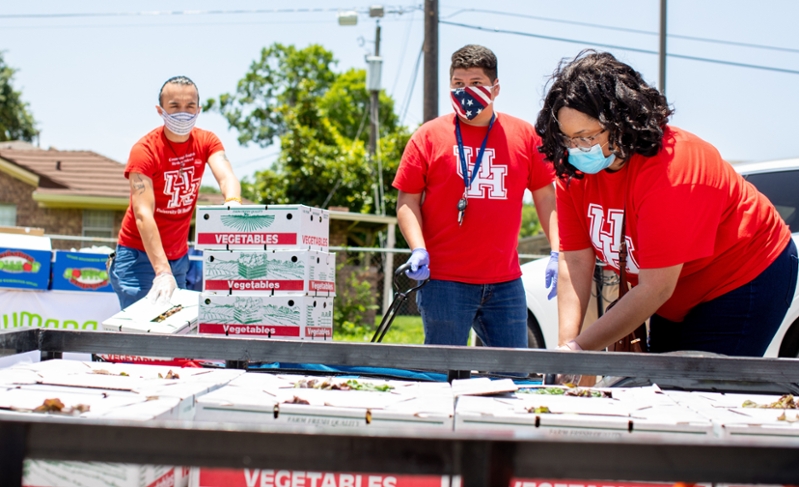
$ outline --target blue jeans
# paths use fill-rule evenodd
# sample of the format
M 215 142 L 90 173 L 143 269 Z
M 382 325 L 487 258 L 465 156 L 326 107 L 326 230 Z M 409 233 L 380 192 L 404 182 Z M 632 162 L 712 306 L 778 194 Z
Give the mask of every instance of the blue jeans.
M 109 280 L 119 300 L 122 309 L 126 308 L 135 302 L 145 297 L 151 288 L 155 273 L 146 253 L 129 247 L 118 245 L 116 249 L 116 254 L 109 270 Z M 186 275 L 189 268 L 188 254 L 178 259 L 168 260 L 178 288 L 186 289 Z
M 734 356 L 763 356 L 785 317 L 793 299 L 797 283 L 797 249 L 792 240 L 778 258 L 757 277 L 750 282 L 710 301 L 699 304 L 688 313 L 683 322 L 673 322 L 654 314 L 650 321 L 649 351 L 660 353 L 681 350 L 694 350 L 711 352 Z
M 425 344 L 440 345 L 467 345 L 469 331 L 472 327 L 485 345 L 492 347 L 527 348 L 527 311 L 525 294 L 521 279 L 512 281 L 495 284 L 476 285 L 450 281 L 432 280 L 417 292 L 416 300 L 422 316 L 425 335 Z

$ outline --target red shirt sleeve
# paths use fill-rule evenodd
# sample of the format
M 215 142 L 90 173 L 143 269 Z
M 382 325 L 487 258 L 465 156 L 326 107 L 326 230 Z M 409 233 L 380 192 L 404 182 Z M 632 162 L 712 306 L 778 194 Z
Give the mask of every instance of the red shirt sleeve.
M 207 131 L 203 131 L 204 138 L 202 146 L 205 148 L 205 161 L 207 162 L 211 155 L 224 150 L 224 146 L 219 139 L 213 132 Z
M 415 194 L 422 193 L 426 187 L 428 164 L 428 158 L 419 146 L 421 137 L 418 136 L 418 131 L 410 140 L 406 146 L 393 183 L 393 187 L 406 193 Z
M 530 152 L 530 163 L 529 178 L 527 186 L 530 191 L 535 191 L 551 184 L 555 179 L 555 174 L 553 165 L 545 159 L 545 155 L 538 151 L 538 146 L 543 145 L 540 138 L 534 131 L 530 140 L 529 154 Z
M 152 179 L 155 174 L 158 170 L 159 164 L 150 147 L 140 141 L 135 144 L 131 150 L 129 158 L 125 169 L 124 176 L 128 179 L 131 172 L 138 172 Z
M 585 227 L 586 223 L 586 219 L 579 210 L 575 201 L 575 195 L 581 188 L 574 187 L 581 182 L 574 180 L 570 181 L 572 186 L 567 192 L 566 188 L 567 182 L 559 178 L 556 183 L 556 192 L 558 227 L 559 245 L 561 251 L 572 251 L 581 250 L 592 247 L 589 231 Z

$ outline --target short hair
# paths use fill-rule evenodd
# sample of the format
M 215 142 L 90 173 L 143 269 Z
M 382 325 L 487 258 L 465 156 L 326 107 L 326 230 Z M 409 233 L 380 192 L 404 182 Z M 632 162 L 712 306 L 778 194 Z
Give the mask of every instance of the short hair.
M 471 44 L 463 47 L 453 53 L 451 58 L 450 77 L 451 79 L 455 69 L 467 69 L 476 67 L 481 68 L 493 84 L 497 78 L 497 59 L 495 54 L 489 49 L 483 46 Z
M 187 86 L 193 86 L 197 92 L 197 101 L 199 105 L 199 91 L 195 83 L 189 78 L 186 76 L 180 75 L 178 76 L 174 76 L 165 81 L 162 86 L 159 92 L 158 98 L 159 106 L 163 106 L 162 103 L 162 99 L 163 91 L 167 84 L 175 84 Z
M 583 174 L 568 162 L 568 153 L 562 138 L 557 115 L 560 109 L 567 106 L 597 120 L 609 133 L 609 149 L 621 160 L 628 160 L 634 153 L 649 157 L 653 156 L 662 148 L 664 129 L 670 116 L 674 113 L 665 96 L 645 82 L 641 74 L 628 65 L 616 59 L 612 54 L 585 49 L 572 60 L 563 59 L 549 81 L 550 86 L 534 128 L 544 143 L 537 149 L 554 165 L 557 176 L 562 179 L 582 178 Z

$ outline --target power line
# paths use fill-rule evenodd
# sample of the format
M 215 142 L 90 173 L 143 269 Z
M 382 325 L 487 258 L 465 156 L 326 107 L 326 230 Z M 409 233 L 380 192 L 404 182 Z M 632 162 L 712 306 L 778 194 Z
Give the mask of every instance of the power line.
M 509 12 L 498 11 L 485 9 L 461 9 L 443 18 L 446 19 L 451 18 L 459 14 L 467 12 L 474 12 L 508 16 L 531 19 L 549 22 L 583 26 L 594 28 L 639 34 L 658 36 L 658 32 L 590 23 L 552 18 Z M 728 45 L 786 52 L 799 53 L 799 49 L 788 48 L 784 47 L 724 40 L 693 36 L 674 34 L 667 34 L 668 37 L 717 44 Z
M 404 41 L 402 52 L 398 66 L 402 67 L 404 59 L 410 39 L 410 35 L 413 23 L 414 18 L 414 14 L 412 11 L 411 16 L 411 20 L 408 24 L 406 31 L 405 42 Z M 399 77 L 400 76 L 396 76 L 394 83 L 391 90 L 391 96 L 393 97 Z
M 477 30 L 497 33 L 501 33 L 531 37 L 554 41 L 601 47 L 641 53 L 659 55 L 658 51 L 648 50 L 636 48 L 599 43 L 594 42 L 548 36 L 531 33 L 484 27 L 447 21 L 439 21 L 439 23 Z M 799 70 L 794 70 L 727 61 L 669 53 L 666 53 L 668 57 L 741 67 L 792 74 L 799 74 Z
M 369 8 L 337 7 L 329 7 L 327 8 L 291 8 L 257 9 L 215 10 L 175 10 L 153 11 L 123 12 L 64 13 L 30 14 L 0 14 L 0 19 L 17 19 L 24 18 L 33 19 L 56 18 L 79 18 L 102 17 L 130 17 L 153 16 L 230 15 L 251 14 L 263 14 L 268 13 L 272 14 L 291 13 L 322 13 L 337 12 L 347 10 L 353 10 L 359 13 L 369 13 Z M 421 9 L 419 5 L 390 7 L 386 9 L 386 13 L 393 14 L 401 14 Z
M 148 28 L 152 27 L 159 28 L 167 27 L 172 28 L 184 28 L 212 26 L 262 25 L 317 24 L 335 24 L 335 19 L 328 20 L 307 20 L 285 21 L 265 21 L 243 22 L 200 22 L 178 23 L 137 23 L 115 24 L 55 25 L 2 26 L 2 30 L 30 30 L 45 29 L 49 30 L 60 29 L 97 29 L 120 28 Z
M 239 170 L 250 165 L 255 162 L 256 162 L 275 156 L 279 155 L 281 151 L 279 149 L 278 151 L 269 153 L 252 159 L 247 160 L 237 164 L 232 164 L 235 168 Z
M 404 106 L 400 120 L 400 125 L 404 125 L 404 121 L 406 117 L 409 107 L 418 74 L 419 68 L 424 50 L 424 42 L 423 42 L 418 55 L 413 73 L 410 84 L 409 84 L 405 99 Z

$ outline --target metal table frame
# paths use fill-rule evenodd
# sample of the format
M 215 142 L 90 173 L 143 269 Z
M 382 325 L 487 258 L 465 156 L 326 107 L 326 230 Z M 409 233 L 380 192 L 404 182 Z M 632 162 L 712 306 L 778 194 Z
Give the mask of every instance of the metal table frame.
M 23 458 L 242 468 L 261 468 L 411 474 L 463 475 L 463 486 L 506 486 L 510 477 L 615 480 L 799 484 L 799 438 L 769 439 L 670 438 L 637 436 L 593 440 L 549 437 L 530 433 L 514 434 L 439 432 L 411 430 L 386 433 L 363 430 L 324 431 L 283 427 L 169 422 L 94 421 L 21 415 L 19 419 L 0 420 L 0 484 L 20 486 Z M 673 379 L 722 380 L 750 383 L 768 382 L 799 383 L 799 359 L 780 359 L 676 356 L 554 351 L 293 341 L 275 341 L 189 336 L 158 336 L 34 329 L 0 333 L 0 355 L 40 350 L 45 359 L 69 352 L 219 359 L 242 365 L 251 362 L 295 362 L 385 367 L 456 372 L 479 370 L 507 372 L 572 373 Z

